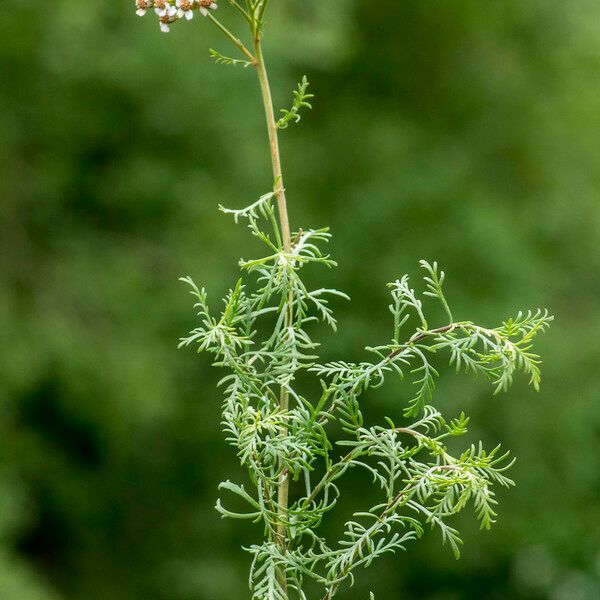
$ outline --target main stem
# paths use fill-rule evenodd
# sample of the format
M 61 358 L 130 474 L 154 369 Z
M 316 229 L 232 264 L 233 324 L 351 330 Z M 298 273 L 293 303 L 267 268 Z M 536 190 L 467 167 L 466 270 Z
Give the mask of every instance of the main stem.
M 261 45 L 260 33 L 256 32 L 254 41 L 255 61 L 264 107 L 267 125 L 274 182 L 284 253 L 290 253 L 292 249 L 292 244 L 280 155 L 277 123 L 275 118 L 270 87 Z M 278 484 L 278 511 L 277 542 L 282 552 L 286 551 L 287 544 L 286 533 L 286 514 L 288 506 L 289 490 L 289 472 L 280 464 L 280 474 Z M 286 387 L 282 386 L 280 392 L 280 408 L 285 412 L 289 407 L 289 394 Z M 286 326 L 290 326 L 292 313 L 292 298 L 290 294 L 288 301 L 286 315 Z M 285 574 L 282 573 L 280 579 L 285 590 L 286 588 Z M 287 431 L 283 431 L 281 435 L 285 435 Z
M 278 135 L 278 130 L 274 113 L 273 105 L 269 82 L 263 55 L 260 37 L 254 42 L 256 67 L 259 80 L 264 107 L 268 131 L 270 150 L 278 210 L 283 241 L 284 251 L 287 253 L 291 251 L 292 242 L 287 207 L 281 164 Z

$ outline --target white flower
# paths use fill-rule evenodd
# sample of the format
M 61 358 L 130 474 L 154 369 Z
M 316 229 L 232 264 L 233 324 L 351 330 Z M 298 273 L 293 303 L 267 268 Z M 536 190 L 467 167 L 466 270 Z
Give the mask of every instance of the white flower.
M 156 14 L 160 17 L 174 17 L 177 13 L 177 9 L 165 0 L 155 0 L 154 5 Z
M 208 14 L 208 9 L 215 10 L 219 7 L 218 6 L 214 0 L 198 0 L 199 8 L 200 11 L 202 15 L 206 17 Z
M 164 0 L 154 0 L 155 10 L 160 10 L 162 14 L 159 14 L 159 22 L 160 28 L 162 32 L 166 33 L 170 31 L 170 24 L 178 19 L 177 13 L 177 9 Z
M 143 16 L 146 14 L 147 10 L 153 6 L 153 4 L 152 0 L 136 0 L 135 3 L 137 8 L 136 13 L 139 16 Z
M 193 17 L 193 10 L 192 10 L 194 6 L 195 0 L 176 0 L 177 14 L 179 18 L 185 17 L 189 22 Z

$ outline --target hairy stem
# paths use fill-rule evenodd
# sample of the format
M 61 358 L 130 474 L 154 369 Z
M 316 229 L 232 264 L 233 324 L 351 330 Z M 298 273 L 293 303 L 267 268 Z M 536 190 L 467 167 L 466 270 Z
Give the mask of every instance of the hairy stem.
M 292 249 L 292 243 L 282 171 L 277 127 L 268 77 L 261 45 L 260 32 L 256 31 L 254 40 L 255 64 L 259 80 L 266 118 L 276 198 L 278 207 L 278 212 L 284 251 L 289 254 Z M 277 542 L 284 553 L 287 547 L 286 530 L 286 515 L 289 499 L 289 473 L 282 466 L 279 478 L 278 487 L 278 506 L 279 520 L 277 530 Z M 282 386 L 280 392 L 280 408 L 285 412 L 289 407 L 289 393 L 286 387 Z M 291 324 L 292 298 L 290 294 L 286 315 L 286 327 Z M 283 588 L 286 589 L 285 574 L 281 574 Z M 287 432 L 283 430 L 281 434 L 286 436 Z

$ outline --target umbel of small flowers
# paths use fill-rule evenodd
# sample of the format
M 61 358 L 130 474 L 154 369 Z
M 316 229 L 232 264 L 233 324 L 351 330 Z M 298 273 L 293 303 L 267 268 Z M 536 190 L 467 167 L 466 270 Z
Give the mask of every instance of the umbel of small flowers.
M 219 7 L 214 0 L 177 0 L 173 1 L 161 0 L 135 0 L 136 12 L 138 16 L 144 16 L 148 10 L 153 9 L 158 17 L 161 31 L 166 32 L 170 32 L 170 24 L 182 18 L 189 20 L 193 19 L 194 13 L 196 10 L 203 16 L 208 16 L 210 10 L 215 10 Z

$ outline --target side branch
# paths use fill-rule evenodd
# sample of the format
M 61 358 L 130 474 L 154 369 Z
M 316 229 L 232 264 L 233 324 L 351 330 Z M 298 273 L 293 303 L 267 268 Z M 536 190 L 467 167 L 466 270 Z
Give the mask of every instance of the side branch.
M 246 55 L 255 67 L 257 63 L 257 60 L 254 55 L 250 52 L 239 38 L 238 38 L 228 29 L 215 17 L 209 12 L 207 16 L 228 38 L 242 53 Z

